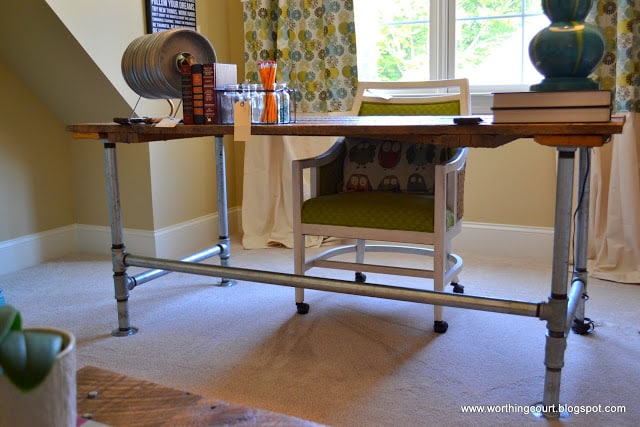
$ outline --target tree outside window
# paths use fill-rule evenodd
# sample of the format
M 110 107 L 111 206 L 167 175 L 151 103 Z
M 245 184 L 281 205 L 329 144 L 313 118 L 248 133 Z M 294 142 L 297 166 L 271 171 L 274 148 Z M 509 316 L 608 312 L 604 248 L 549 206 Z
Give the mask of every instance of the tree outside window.
M 468 77 L 472 86 L 489 86 L 526 85 L 539 82 L 543 77 L 532 67 L 528 54 L 528 43 L 538 31 L 550 23 L 543 14 L 539 0 L 354 0 L 358 57 L 359 80 L 388 81 L 410 81 L 462 77 Z

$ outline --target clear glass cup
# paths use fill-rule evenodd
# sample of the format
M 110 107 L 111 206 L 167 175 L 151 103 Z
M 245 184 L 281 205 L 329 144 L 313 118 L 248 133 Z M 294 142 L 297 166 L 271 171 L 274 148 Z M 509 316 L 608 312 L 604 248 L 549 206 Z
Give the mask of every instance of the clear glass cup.
M 264 93 L 263 84 L 253 84 L 253 101 L 251 105 L 252 109 L 252 123 L 260 123 L 262 112 L 263 111 Z
M 224 86 L 224 91 L 221 98 L 221 124 L 234 124 L 234 109 L 235 103 L 241 100 L 241 92 L 240 85 L 236 84 L 229 84 Z
M 279 97 L 279 113 L 278 111 L 279 118 L 278 123 L 291 123 L 291 99 L 287 85 L 287 83 L 279 83 L 276 89 L 278 93 Z

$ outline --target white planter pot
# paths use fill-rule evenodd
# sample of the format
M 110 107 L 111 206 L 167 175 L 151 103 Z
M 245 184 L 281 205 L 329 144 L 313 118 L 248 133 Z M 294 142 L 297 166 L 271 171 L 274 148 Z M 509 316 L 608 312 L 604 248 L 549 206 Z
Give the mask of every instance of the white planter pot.
M 51 371 L 43 383 L 33 390 L 25 393 L 19 390 L 4 376 L 0 375 L 0 426 L 61 427 L 75 427 L 77 422 L 76 347 L 74 335 L 67 331 L 54 328 L 29 328 L 35 330 L 60 334 L 63 338 L 63 351 L 58 355 Z

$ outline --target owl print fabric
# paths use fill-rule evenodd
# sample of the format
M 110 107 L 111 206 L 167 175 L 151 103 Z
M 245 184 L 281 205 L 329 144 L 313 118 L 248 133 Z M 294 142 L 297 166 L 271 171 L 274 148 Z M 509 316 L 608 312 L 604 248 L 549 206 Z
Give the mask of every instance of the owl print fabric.
M 446 162 L 448 158 L 448 149 L 434 145 L 391 141 L 379 141 L 362 138 L 349 138 L 345 140 L 346 146 L 346 152 L 344 168 L 344 191 L 382 191 L 433 194 L 434 190 L 434 176 L 435 164 Z

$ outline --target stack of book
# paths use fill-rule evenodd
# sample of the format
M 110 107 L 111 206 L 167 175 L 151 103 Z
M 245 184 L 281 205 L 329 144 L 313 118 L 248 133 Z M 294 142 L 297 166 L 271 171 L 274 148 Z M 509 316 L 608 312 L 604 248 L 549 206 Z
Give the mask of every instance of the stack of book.
M 611 92 L 607 90 L 585 90 L 579 91 L 520 92 L 502 92 L 493 94 L 493 123 L 550 123 L 573 122 L 605 122 L 611 120 Z
M 198 124 L 215 124 L 219 122 L 216 89 L 223 87 L 228 84 L 237 84 L 237 66 L 234 64 L 216 63 L 198 64 L 185 64 L 181 64 L 182 86 L 182 96 L 183 124 L 187 125 Z

